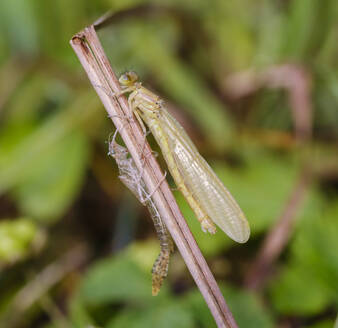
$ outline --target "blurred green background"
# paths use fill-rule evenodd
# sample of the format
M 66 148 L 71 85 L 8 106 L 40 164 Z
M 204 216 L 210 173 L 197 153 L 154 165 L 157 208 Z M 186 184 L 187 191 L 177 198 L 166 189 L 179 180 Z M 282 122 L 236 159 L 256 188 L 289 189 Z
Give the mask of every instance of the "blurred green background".
M 118 179 L 117 165 L 108 156 L 107 140 L 114 128 L 69 43 L 72 36 L 109 10 L 116 14 L 112 25 L 98 33 L 116 73 L 134 69 L 145 83 L 167 100 L 169 109 L 187 130 L 199 149 L 238 201 L 248 218 L 252 231 L 251 239 L 244 245 L 235 244 L 222 231 L 213 236 L 202 233 L 196 219 L 181 195 L 175 191 L 175 196 L 201 249 L 207 260 L 240 327 L 301 327 L 332 328 L 337 316 L 338 290 L 338 5 L 337 0 L 179 1 L 106 0 L 46 1 L 11 0 L 0 3 L 0 327 L 216 327 L 213 318 L 177 250 L 172 258 L 167 279 L 158 297 L 151 297 L 151 267 L 159 248 L 149 215 Z M 153 149 L 160 151 L 150 136 Z M 159 160 L 165 171 L 163 159 L 159 156 Z

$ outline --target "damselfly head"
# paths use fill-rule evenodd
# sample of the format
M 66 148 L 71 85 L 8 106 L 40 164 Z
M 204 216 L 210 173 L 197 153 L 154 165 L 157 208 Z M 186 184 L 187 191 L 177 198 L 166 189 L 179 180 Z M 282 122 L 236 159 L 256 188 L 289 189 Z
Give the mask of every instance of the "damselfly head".
M 131 71 L 125 73 L 120 76 L 119 81 L 122 86 L 131 86 L 138 80 L 138 76 L 135 72 Z

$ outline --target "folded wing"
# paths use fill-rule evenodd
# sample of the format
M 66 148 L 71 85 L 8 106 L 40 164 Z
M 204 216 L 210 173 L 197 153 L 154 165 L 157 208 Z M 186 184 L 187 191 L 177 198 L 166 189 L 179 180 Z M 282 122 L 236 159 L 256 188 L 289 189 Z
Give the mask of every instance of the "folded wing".
M 208 164 L 198 152 L 196 148 L 180 124 L 163 108 L 159 118 L 161 126 L 167 136 L 168 142 L 173 150 L 174 159 L 187 187 L 195 199 L 203 210 L 210 218 L 214 222 L 231 238 L 237 242 L 243 243 L 248 240 L 250 233 L 249 225 L 242 211 L 230 193 L 216 175 Z

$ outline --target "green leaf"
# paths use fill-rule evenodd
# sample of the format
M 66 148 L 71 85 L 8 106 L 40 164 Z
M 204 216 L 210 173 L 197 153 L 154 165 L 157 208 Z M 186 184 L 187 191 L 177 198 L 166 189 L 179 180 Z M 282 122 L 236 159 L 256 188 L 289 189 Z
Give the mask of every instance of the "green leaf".
M 87 274 L 81 289 L 81 295 L 84 301 L 85 302 L 91 305 L 96 305 L 108 302 L 119 302 L 123 301 L 144 302 L 152 298 L 151 293 L 151 275 L 144 272 L 141 269 L 135 262 L 131 260 L 122 253 L 118 256 L 107 259 L 100 262 L 93 266 Z
M 338 304 L 338 287 L 336 283 L 338 280 L 338 254 L 336 250 L 338 249 L 338 223 L 337 219 L 338 215 L 338 199 L 335 202 L 325 203 L 321 210 L 308 217 L 307 221 L 303 220 L 299 228 L 299 233 L 292 246 L 294 258 L 300 265 L 304 266 L 305 270 L 316 279 L 319 285 L 329 294 L 334 301 Z
M 326 40 L 326 36 L 330 30 L 331 25 L 335 18 L 333 14 L 334 11 L 335 1 L 327 0 L 324 7 L 321 3 L 315 0 L 294 0 L 289 5 L 290 9 L 289 14 L 284 24 L 285 28 L 284 47 L 283 51 L 286 56 L 291 58 L 305 61 L 313 59 L 313 54 L 317 52 L 323 45 Z
M 298 265 L 296 262 L 291 265 L 289 264 L 278 279 L 273 282 L 273 286 L 271 290 L 271 295 L 275 308 L 281 313 L 299 315 L 299 314 L 308 315 L 316 313 L 327 305 L 328 305 L 329 295 L 322 286 L 318 285 L 318 281 L 303 267 Z
M 48 84 L 48 80 L 43 76 L 37 74 L 30 76 L 28 73 L 21 86 L 16 88 L 16 94 L 11 100 L 7 109 L 5 113 L 5 122 L 7 127 L 9 125 L 14 126 L 18 124 L 24 125 L 30 122 L 34 123 L 39 118 L 40 112 L 46 102 L 45 95 Z M 11 73 L 15 76 L 17 73 L 13 69 Z
M 93 327 L 95 326 L 91 326 L 94 322 L 87 310 L 79 291 L 76 291 L 71 297 L 69 306 L 70 316 L 71 321 L 74 328 L 81 328 L 89 326 L 89 327 Z
M 113 319 L 107 326 L 107 328 L 143 328 L 154 327 L 169 328 L 173 327 L 178 328 L 189 328 L 195 327 L 193 317 L 186 304 L 179 301 L 172 301 L 159 303 L 156 306 L 143 309 L 139 309 L 124 311 Z
M 274 305 L 280 312 L 287 314 L 294 314 L 313 315 L 321 312 L 331 303 L 338 304 L 338 290 L 336 282 L 338 279 L 338 255 L 336 250 L 338 249 L 338 224 L 337 220 L 338 214 L 338 202 L 327 204 L 301 221 L 298 228 L 299 229 L 294 241 L 291 246 L 292 253 L 290 261 L 283 270 L 279 278 L 273 281 L 270 290 Z
M 284 25 L 286 29 L 284 40 L 284 51 L 287 57 L 294 57 L 298 59 L 302 58 L 305 52 L 311 37 L 313 24 L 315 18 L 317 6 L 317 1 L 313 0 L 295 0 L 290 3 L 290 13 L 286 20 Z
M 29 173 L 37 164 L 43 158 L 40 158 L 44 152 L 52 152 L 54 147 L 64 138 L 76 130 L 78 134 L 79 125 L 91 121 L 97 107 L 98 100 L 89 93 L 84 92 L 79 94 L 75 101 L 70 104 L 67 108 L 51 116 L 43 122 L 37 127 L 32 127 L 31 123 L 27 128 L 27 124 L 20 124 L 12 125 L 1 131 L 0 140 L 0 194 L 11 189 L 21 183 Z
M 248 327 L 257 327 L 266 328 L 275 327 L 271 314 L 267 310 L 264 306 L 263 303 L 255 294 L 229 286 L 221 288 L 223 294 L 228 302 L 230 308 L 239 327 L 243 328 Z
M 62 139 L 51 148 L 47 149 L 41 153 L 39 158 L 31 169 L 12 193 L 17 202 L 22 212 L 26 215 L 42 220 L 49 220 L 57 218 L 62 215 L 72 202 L 80 187 L 87 166 L 88 154 L 88 146 L 86 138 L 80 133 L 74 133 Z
M 25 218 L 13 220 L 2 220 L 0 223 L 0 266 L 5 263 L 12 263 L 24 257 L 31 251 L 35 241 L 37 241 L 38 237 L 41 236 L 41 232 L 33 221 Z
M 7 38 L 11 41 L 12 52 L 18 52 L 27 53 L 31 55 L 36 53 L 38 49 L 38 31 L 34 12 L 30 2 L 23 0 L 14 0 L 9 2 L 5 1 L 0 1 L 0 26 L 4 32 L 5 30 Z

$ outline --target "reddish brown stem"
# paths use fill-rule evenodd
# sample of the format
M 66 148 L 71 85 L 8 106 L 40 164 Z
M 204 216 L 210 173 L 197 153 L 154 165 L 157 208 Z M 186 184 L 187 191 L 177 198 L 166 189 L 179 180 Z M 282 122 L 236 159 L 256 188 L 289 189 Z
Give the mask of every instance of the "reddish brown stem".
M 311 76 L 306 69 L 298 65 L 292 64 L 282 64 L 284 65 L 274 66 L 268 68 L 262 72 L 246 71 L 231 75 L 225 80 L 224 85 L 225 91 L 227 95 L 235 99 L 246 96 L 257 91 L 260 87 L 279 88 L 284 88 L 288 93 L 289 103 L 291 111 L 295 134 L 298 141 L 307 142 L 311 138 L 312 130 L 312 116 L 311 93 Z
M 159 211 L 189 270 L 204 298 L 218 326 L 233 328 L 237 327 L 234 319 L 204 258 L 195 241 L 179 209 L 172 193 L 166 181 L 160 184 L 163 174 L 148 144 L 144 144 L 144 136 L 137 122 L 133 119 L 133 115 L 124 96 L 114 97 L 113 94 L 120 92 L 120 86 L 104 52 L 93 26 L 89 26 L 72 38 L 70 42 L 80 61 L 113 122 L 118 129 L 127 148 L 139 170 L 143 172 L 143 178 L 148 190 L 154 190 L 159 185 L 152 197 L 155 205 Z M 144 160 L 144 153 L 148 154 Z
M 246 286 L 250 289 L 256 290 L 261 288 L 269 275 L 273 264 L 279 256 L 287 244 L 290 237 L 293 231 L 293 225 L 297 217 L 297 213 L 302 204 L 311 179 L 310 178 L 310 170 L 307 168 L 303 168 L 282 213 L 276 223 L 267 235 L 260 250 L 249 271 L 246 278 Z

